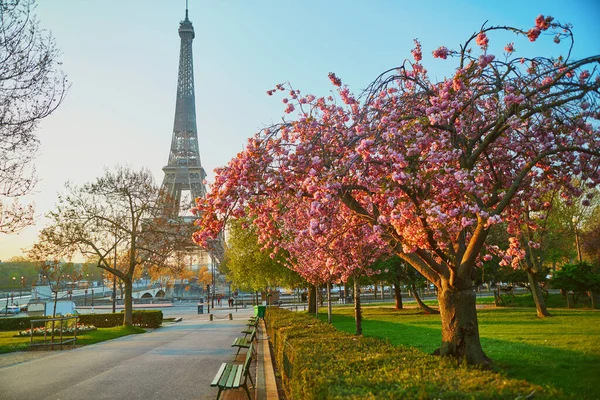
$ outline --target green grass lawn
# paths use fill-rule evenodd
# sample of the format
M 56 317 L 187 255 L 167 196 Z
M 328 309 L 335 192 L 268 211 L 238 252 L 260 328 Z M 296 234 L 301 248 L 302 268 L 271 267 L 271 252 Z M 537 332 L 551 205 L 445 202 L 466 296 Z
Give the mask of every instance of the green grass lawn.
M 119 327 L 105 328 L 98 328 L 94 331 L 87 332 L 78 335 L 76 345 L 88 345 L 132 334 L 136 334 L 146 332 L 143 328 L 128 326 L 117 326 Z M 6 332 L 0 332 L 0 353 L 5 353 L 24 350 L 29 350 L 30 336 L 24 337 L 15 336 L 19 333 L 15 331 L 10 331 Z M 34 341 L 43 341 L 43 337 L 34 337 Z
M 553 318 L 538 319 L 533 308 L 489 308 L 478 311 L 480 334 L 484 351 L 508 377 L 523 379 L 535 384 L 555 386 L 576 399 L 600 399 L 600 311 L 552 309 Z M 426 315 L 415 309 L 395 311 L 390 305 L 386 307 L 364 308 L 363 335 L 384 338 L 393 344 L 412 346 L 430 354 L 441 345 L 441 324 L 439 315 Z M 338 329 L 353 333 L 355 328 L 352 308 L 336 307 L 334 311 L 333 322 Z M 326 314 L 320 314 L 321 319 L 326 320 Z

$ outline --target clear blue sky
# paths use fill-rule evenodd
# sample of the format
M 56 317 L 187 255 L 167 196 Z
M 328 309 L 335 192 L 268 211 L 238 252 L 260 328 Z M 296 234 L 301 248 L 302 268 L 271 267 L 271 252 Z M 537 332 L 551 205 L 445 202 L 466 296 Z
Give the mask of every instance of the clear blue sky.
M 281 99 L 264 94 L 278 83 L 289 81 L 295 88 L 318 95 L 326 94 L 332 88 L 326 74 L 333 71 L 356 91 L 362 89 L 382 71 L 401 64 L 410 54 L 414 38 L 419 38 L 423 46 L 425 67 L 438 79 L 452 72 L 453 61 L 431 60 L 430 52 L 441 45 L 456 49 L 487 20 L 491 25 L 512 25 L 529 29 L 538 14 L 551 15 L 560 21 L 573 23 L 576 40 L 574 54 L 576 58 L 600 54 L 600 2 L 592 0 L 423 1 L 361 0 L 231 0 L 225 1 L 189 0 L 189 17 L 195 27 L 194 57 L 197 119 L 201 158 L 211 181 L 214 168 L 226 164 L 258 129 L 280 119 L 283 114 Z M 21 254 L 21 249 L 31 246 L 44 222 L 43 214 L 52 209 L 67 180 L 80 184 L 93 180 L 102 174 L 104 167 L 127 165 L 138 168 L 146 165 L 154 174 L 158 185 L 162 180 L 162 168 L 167 162 L 173 123 L 179 47 L 178 27 L 185 14 L 185 0 L 38 0 L 37 14 L 42 27 L 52 32 L 62 52 L 63 67 L 72 84 L 65 102 L 52 116 L 43 121 L 38 131 L 42 144 L 36 166 L 41 180 L 35 193 L 24 201 L 34 201 L 40 216 L 38 224 L 15 235 L 0 235 L 0 261 Z M 534 45 L 522 40 L 516 43 L 517 55 L 559 55 L 565 48 L 554 45 L 550 37 Z M 516 38 L 490 36 L 490 45 L 500 48 Z

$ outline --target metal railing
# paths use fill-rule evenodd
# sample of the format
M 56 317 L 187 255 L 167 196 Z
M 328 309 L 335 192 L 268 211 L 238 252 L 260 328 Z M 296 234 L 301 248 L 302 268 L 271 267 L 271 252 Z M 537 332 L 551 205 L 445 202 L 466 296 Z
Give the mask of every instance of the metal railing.
M 63 345 L 76 342 L 79 316 L 69 316 L 63 317 L 31 320 L 30 331 L 30 346 L 52 346 L 52 350 L 55 345 L 60 345 L 61 350 Z M 43 322 L 43 331 L 44 333 L 42 342 L 39 341 L 34 343 L 35 329 L 35 324 L 39 324 Z M 68 320 L 74 320 L 74 324 L 73 337 L 71 338 L 65 339 L 63 335 L 65 333 L 65 328 L 68 328 Z M 56 325 L 56 321 L 60 322 L 58 330 L 58 340 L 57 342 Z M 48 323 L 50 323 L 51 331 L 48 333 Z M 46 339 L 50 335 L 50 340 Z

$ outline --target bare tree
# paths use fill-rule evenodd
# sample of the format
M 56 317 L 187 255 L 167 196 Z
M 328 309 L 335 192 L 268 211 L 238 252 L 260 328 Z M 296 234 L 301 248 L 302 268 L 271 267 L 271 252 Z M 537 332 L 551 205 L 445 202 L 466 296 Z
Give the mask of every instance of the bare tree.
M 33 223 L 34 205 L 21 205 L 17 198 L 30 192 L 36 183 L 35 169 L 32 164 L 40 141 L 34 134 L 40 120 L 46 117 L 56 110 L 63 100 L 68 87 L 67 80 L 60 68 L 59 53 L 54 40 L 50 33 L 42 29 L 32 13 L 35 7 L 35 0 L 1 0 L 0 5 L 0 233 L 13 233 Z
M 60 198 L 56 209 L 48 214 L 53 223 L 41 231 L 38 245 L 43 244 L 58 251 L 79 252 L 85 256 L 97 258 L 99 267 L 118 277 L 124 284 L 125 325 L 132 325 L 132 284 L 136 271 L 142 267 L 154 266 L 164 268 L 177 268 L 177 263 L 172 262 L 172 255 L 177 251 L 189 248 L 193 245 L 191 238 L 193 226 L 175 217 L 165 218 L 165 200 L 154 183 L 154 179 L 148 170 L 134 171 L 127 168 L 117 168 L 115 172 L 108 171 L 94 182 L 79 187 L 67 185 L 68 193 Z

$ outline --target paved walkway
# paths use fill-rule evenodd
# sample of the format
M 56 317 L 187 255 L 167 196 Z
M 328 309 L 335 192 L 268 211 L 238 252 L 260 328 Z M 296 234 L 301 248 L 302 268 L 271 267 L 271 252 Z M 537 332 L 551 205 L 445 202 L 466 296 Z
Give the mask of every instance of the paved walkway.
M 1 398 L 6 400 L 41 399 L 56 399 L 65 400 L 86 398 L 91 400 L 100 399 L 215 399 L 218 390 L 209 385 L 222 362 L 232 361 L 236 350 L 230 344 L 240 334 L 252 312 L 248 311 L 233 313 L 233 320 L 215 318 L 211 323 L 208 315 L 184 315 L 182 321 L 144 334 L 134 335 L 71 350 L 51 352 L 37 352 L 36 356 L 31 356 L 32 352 L 0 354 L 0 378 Z M 263 322 L 261 320 L 257 362 L 253 364 L 253 380 L 257 384 L 252 399 L 269 400 L 278 398 L 269 349 Z M 223 399 L 246 399 L 245 391 L 241 390 L 224 392 Z M 223 316 L 229 311 L 220 309 L 215 316 Z

